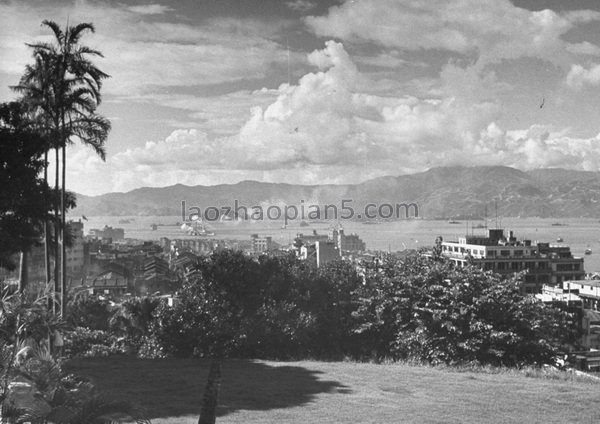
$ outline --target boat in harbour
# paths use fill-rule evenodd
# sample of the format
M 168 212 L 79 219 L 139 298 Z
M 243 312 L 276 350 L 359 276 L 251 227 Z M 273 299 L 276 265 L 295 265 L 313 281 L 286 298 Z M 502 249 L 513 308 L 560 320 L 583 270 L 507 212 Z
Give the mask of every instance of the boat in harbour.
M 198 221 L 194 221 L 192 225 L 186 223 L 182 224 L 180 228 L 184 231 L 191 236 L 214 236 L 215 234 L 213 231 L 209 231 L 203 223 Z

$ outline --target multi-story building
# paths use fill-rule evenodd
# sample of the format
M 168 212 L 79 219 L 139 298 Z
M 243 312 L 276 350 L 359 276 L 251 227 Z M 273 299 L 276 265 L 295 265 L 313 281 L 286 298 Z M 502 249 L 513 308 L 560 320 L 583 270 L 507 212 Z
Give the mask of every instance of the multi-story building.
M 86 250 L 84 240 L 84 226 L 80 219 L 79 221 L 69 221 L 68 225 L 71 233 L 72 241 L 71 247 L 66 249 L 66 271 L 67 279 L 73 279 L 71 278 L 81 279 L 84 273 L 85 257 Z
M 338 249 L 342 252 L 364 252 L 366 249 L 366 245 L 364 241 L 356 234 L 345 235 L 343 228 L 335 228 L 330 231 L 329 238 L 334 241 Z
M 195 237 L 197 238 L 186 238 L 170 240 L 165 238 L 166 241 L 163 243 L 169 243 L 164 245 L 165 251 L 168 246 L 168 251 L 189 251 L 195 254 L 204 255 L 208 255 L 214 250 L 215 246 L 215 242 L 210 239 L 204 239 Z M 161 246 L 163 242 L 163 239 L 161 239 Z
M 124 229 L 120 228 L 115 228 L 105 225 L 104 229 L 90 229 L 88 235 L 90 238 L 110 240 L 114 242 L 114 241 L 123 240 L 124 238 Z
M 273 240 L 272 242 L 272 237 L 266 236 L 268 237 L 259 237 L 258 234 L 251 234 L 252 244 L 252 251 L 255 253 L 261 253 L 270 251 L 274 247 L 272 246 Z
M 490 229 L 487 236 L 465 236 L 456 241 L 441 241 L 441 255 L 448 258 L 458 266 L 464 266 L 468 264 L 478 265 L 485 270 L 493 271 L 500 274 L 509 275 L 517 272 L 526 271 L 523 284 L 523 291 L 527 293 L 540 293 L 543 285 L 557 286 L 566 280 L 581 279 L 585 276 L 583 258 L 573 256 L 568 246 L 534 242 L 530 240 L 517 240 L 511 231 L 505 236 L 503 229 Z

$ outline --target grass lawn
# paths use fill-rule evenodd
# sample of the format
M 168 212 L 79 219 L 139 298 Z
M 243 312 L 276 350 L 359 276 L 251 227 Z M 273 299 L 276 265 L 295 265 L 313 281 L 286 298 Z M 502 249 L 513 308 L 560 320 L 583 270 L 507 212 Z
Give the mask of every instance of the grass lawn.
M 494 374 L 395 364 L 380 365 L 343 362 L 285 362 L 229 360 L 224 363 L 218 424 L 233 423 L 245 424 L 262 423 L 378 423 L 600 423 L 600 383 L 533 378 L 511 373 Z M 64 368 L 90 378 L 100 388 L 119 398 L 129 398 L 146 408 L 154 424 L 196 424 L 209 361 L 184 359 L 152 360 L 116 357 L 70 360 Z

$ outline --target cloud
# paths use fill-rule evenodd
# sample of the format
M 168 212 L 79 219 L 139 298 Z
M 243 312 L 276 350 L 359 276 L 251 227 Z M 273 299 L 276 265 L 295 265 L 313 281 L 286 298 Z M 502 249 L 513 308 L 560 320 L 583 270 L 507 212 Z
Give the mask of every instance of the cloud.
M 600 13 L 591 11 L 582 11 L 560 14 L 551 10 L 531 11 L 516 7 L 508 0 L 458 0 L 450 2 L 443 0 L 354 0 L 331 8 L 326 16 L 313 16 L 305 18 L 306 25 L 319 36 L 336 38 L 354 42 L 371 42 L 382 46 L 410 50 L 443 50 L 476 59 L 480 66 L 505 60 L 523 57 L 536 57 L 556 63 L 567 64 L 569 57 L 565 47 L 571 45 L 561 38 L 577 24 L 600 19 Z M 589 49 L 590 46 L 576 45 L 573 49 Z
M 592 65 L 588 70 L 579 64 L 573 64 L 566 78 L 566 81 L 569 86 L 579 89 L 586 85 L 600 85 L 600 64 L 596 64 Z
M 0 70 L 13 78 L 6 85 L 17 83 L 26 63 L 31 62 L 31 53 L 24 43 L 47 39 L 50 31 L 39 26 L 43 19 L 52 19 L 64 26 L 68 15 L 70 22 L 93 22 L 96 28 L 96 34 L 85 34 L 84 43 L 103 52 L 106 58 L 96 60 L 97 65 L 112 77 L 105 84 L 105 94 L 124 97 L 158 91 L 156 87 L 173 87 L 203 84 L 208 85 L 263 78 L 271 72 L 274 64 L 287 62 L 287 54 L 284 47 L 273 41 L 275 34 L 287 24 L 284 20 L 274 23 L 251 18 L 239 19 L 220 17 L 205 18 L 200 26 L 185 20 L 173 24 L 165 14 L 172 8 L 156 4 L 139 6 L 109 5 L 101 2 L 79 0 L 60 4 L 20 2 L 0 3 Z
M 295 0 L 291 1 L 288 1 L 284 4 L 292 10 L 300 12 L 306 12 L 315 8 L 317 6 L 314 2 L 306 0 Z
M 158 4 L 148 4 L 146 5 L 134 6 L 130 6 L 125 9 L 139 14 L 146 15 L 153 15 L 162 14 L 174 10 L 167 6 L 162 5 Z
M 416 66 L 420 67 L 427 66 L 423 63 L 408 62 L 408 60 L 401 58 L 397 52 L 393 52 L 389 53 L 386 52 L 371 56 L 354 56 L 353 59 L 356 63 L 373 67 L 388 68 L 396 70 L 399 68 L 406 66 Z
M 269 90 L 265 107 L 257 106 L 244 114 L 245 118 L 235 134 L 220 136 L 192 128 L 175 130 L 166 138 L 110 155 L 107 163 L 80 158 L 79 162 L 85 164 L 85 175 L 95 176 L 109 190 L 128 190 L 142 185 L 199 184 L 234 183 L 244 179 L 311 184 L 359 182 L 374 177 L 420 171 L 436 166 L 455 165 L 506 165 L 524 169 L 558 167 L 598 170 L 600 161 L 600 136 L 579 139 L 545 125 L 534 125 L 522 130 L 506 130 L 497 123 L 501 115 L 501 108 L 492 94 L 503 87 L 492 73 L 481 75 L 474 73 L 473 88 L 469 91 L 467 86 L 473 70 L 449 66 L 444 69 L 437 97 L 427 97 L 382 95 L 372 90 L 372 80 L 360 72 L 341 43 L 329 40 L 324 48 L 310 53 L 307 60 L 316 70 L 303 76 L 296 85 L 283 84 L 276 90 Z M 85 184 L 81 167 L 81 175 L 69 179 L 75 184 Z
M 585 41 L 580 43 L 575 43 L 567 45 L 566 48 L 569 52 L 576 54 L 585 55 L 600 56 L 600 47 L 595 44 Z

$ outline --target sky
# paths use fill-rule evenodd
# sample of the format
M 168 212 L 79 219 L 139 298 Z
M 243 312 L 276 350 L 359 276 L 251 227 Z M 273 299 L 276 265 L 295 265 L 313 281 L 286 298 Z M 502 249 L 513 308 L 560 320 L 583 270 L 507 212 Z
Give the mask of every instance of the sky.
M 113 128 L 106 142 L 107 161 L 100 160 L 91 149 L 76 142 L 68 148 L 67 187 L 77 193 L 95 195 L 147 186 L 232 184 L 244 180 L 312 184 L 356 183 L 380 176 L 415 173 L 439 166 L 505 165 L 524 170 L 552 167 L 600 171 L 600 0 L 143 0 L 0 0 L 0 102 L 16 99 L 9 86 L 17 84 L 26 64 L 33 62 L 27 43 L 52 40 L 49 29 L 40 25 L 47 18 L 62 25 L 91 21 L 97 30 L 82 37 L 82 43 L 101 51 L 105 56 L 94 60 L 98 67 L 112 76 L 103 85 L 103 100 L 98 112 L 110 119 Z

